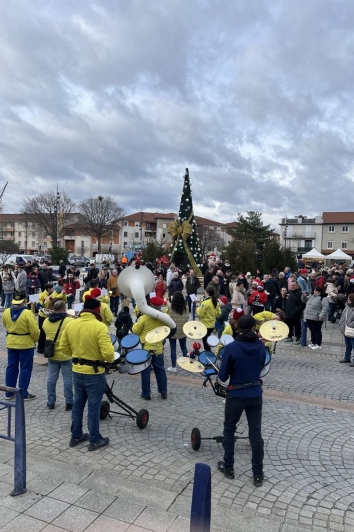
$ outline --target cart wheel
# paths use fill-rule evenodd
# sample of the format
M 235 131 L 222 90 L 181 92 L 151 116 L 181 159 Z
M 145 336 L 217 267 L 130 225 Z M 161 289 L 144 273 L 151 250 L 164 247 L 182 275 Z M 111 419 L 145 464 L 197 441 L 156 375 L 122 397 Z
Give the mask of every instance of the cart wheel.
M 334 323 L 332 324 L 336 323 L 336 317 L 332 317 L 331 319 L 331 323 Z
M 100 420 L 104 420 L 109 415 L 110 409 L 110 405 L 108 401 L 102 401 L 100 409 Z
M 141 409 L 137 414 L 136 420 L 136 424 L 138 428 L 143 429 L 147 426 L 149 419 L 149 412 L 145 409 Z
M 191 443 L 193 450 L 197 451 L 198 450 L 199 450 L 201 443 L 201 437 L 200 430 L 197 428 L 193 428 L 191 434 Z

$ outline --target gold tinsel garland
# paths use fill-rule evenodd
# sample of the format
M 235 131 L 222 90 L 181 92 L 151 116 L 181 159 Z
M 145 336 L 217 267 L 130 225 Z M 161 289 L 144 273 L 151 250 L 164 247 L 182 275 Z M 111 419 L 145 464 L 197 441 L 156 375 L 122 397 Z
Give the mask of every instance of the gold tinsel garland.
M 175 241 L 173 249 L 171 253 L 171 260 L 176 249 L 180 238 L 182 239 L 183 245 L 191 265 L 194 271 L 197 276 L 203 276 L 198 266 L 195 261 L 193 256 L 186 242 L 187 239 L 192 235 L 193 231 L 192 225 L 190 224 L 193 214 L 192 212 L 188 219 L 183 221 L 182 223 L 176 220 L 168 226 L 167 231 Z

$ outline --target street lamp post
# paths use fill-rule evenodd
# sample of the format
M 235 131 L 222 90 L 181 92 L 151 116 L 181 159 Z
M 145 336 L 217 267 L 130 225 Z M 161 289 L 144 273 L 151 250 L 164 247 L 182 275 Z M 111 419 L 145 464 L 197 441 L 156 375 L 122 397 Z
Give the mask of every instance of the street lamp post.
M 56 197 L 54 215 L 55 213 L 55 237 L 54 246 L 57 247 L 58 247 L 58 217 L 60 201 L 60 194 L 57 187 L 57 193 Z

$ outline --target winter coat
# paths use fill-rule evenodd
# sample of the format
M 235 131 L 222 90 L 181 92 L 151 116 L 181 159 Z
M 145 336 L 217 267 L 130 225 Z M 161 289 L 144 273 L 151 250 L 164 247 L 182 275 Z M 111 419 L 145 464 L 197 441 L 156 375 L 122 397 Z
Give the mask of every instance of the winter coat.
M 75 297 L 77 288 L 80 288 L 80 282 L 76 279 L 73 278 L 70 282 L 68 279 L 66 283 L 65 281 L 63 288 L 66 294 Z
M 13 293 L 15 288 L 15 284 L 14 280 L 10 277 L 8 278 L 4 278 L 2 287 L 5 294 L 9 294 Z
M 336 296 L 338 295 L 338 291 L 334 284 L 332 283 L 327 283 L 326 290 L 327 297 L 329 302 L 332 303 L 336 304 Z
M 180 314 L 171 309 L 171 305 L 168 305 L 165 312 L 169 315 L 176 324 L 176 330 L 175 334 L 171 337 L 169 338 L 176 339 L 180 339 L 186 337 L 185 333 L 183 331 L 183 325 L 189 321 L 189 315 L 188 311 L 187 311 L 182 314 Z
M 347 305 L 343 311 L 342 315 L 339 321 L 339 328 L 340 332 L 344 335 L 345 331 L 345 327 L 346 325 L 349 327 L 354 327 L 354 308 L 351 304 L 347 304 Z
M 216 317 L 220 315 L 221 311 L 219 303 L 214 307 L 211 297 L 207 297 L 201 304 L 197 309 L 197 314 L 201 322 L 208 328 L 214 328 L 216 319 Z
M 304 308 L 304 304 L 301 300 L 302 293 L 301 289 L 297 289 L 289 291 L 286 295 L 285 310 L 286 318 L 293 319 L 299 319 Z
M 183 283 L 181 279 L 179 278 L 173 278 L 170 283 L 168 289 L 170 298 L 176 291 L 182 292 L 183 288 Z
M 243 292 L 242 292 L 237 289 L 233 290 L 232 299 L 231 303 L 233 308 L 237 308 L 239 307 L 244 308 L 246 303 L 246 300 L 244 295 Z
M 118 314 L 116 321 L 115 320 L 116 334 L 117 338 L 123 338 L 131 329 L 133 323 L 132 320 L 130 313 L 123 310 L 121 310 Z M 123 325 L 125 325 L 125 330 L 126 328 L 127 333 L 123 334 L 119 332 Z
M 15 282 L 15 286 L 16 290 L 20 292 L 24 292 L 26 291 L 27 279 L 27 275 L 25 271 L 23 270 L 21 270 L 17 277 Z
M 114 317 L 110 308 L 108 304 L 102 301 L 101 302 L 100 312 L 103 322 L 107 327 L 109 329 L 110 324 L 113 322 Z
M 188 295 L 193 294 L 197 295 L 197 291 L 200 286 L 200 282 L 197 276 L 196 275 L 192 276 L 190 275 L 186 283 L 186 290 Z
M 306 278 L 304 278 L 300 275 L 297 280 L 297 282 L 300 288 L 303 292 L 307 292 L 308 294 L 312 294 L 312 286 L 310 281 Z
M 161 280 L 163 281 L 157 281 L 155 285 L 155 292 L 157 297 L 163 298 L 167 287 L 165 281 Z
M 116 276 L 110 275 L 107 281 L 107 289 L 109 292 L 112 291 L 112 294 L 110 294 L 110 297 L 119 297 L 121 293 L 120 292 L 118 288 L 118 276 Z
M 221 313 L 220 315 L 216 317 L 216 322 L 221 324 L 224 325 L 224 322 L 228 322 L 229 316 L 232 310 L 232 306 L 231 303 L 227 303 L 229 304 L 225 304 L 221 305 Z
M 329 307 L 328 299 L 325 297 L 322 298 L 320 295 L 313 295 L 307 296 L 303 293 L 301 299 L 303 303 L 307 303 L 304 312 L 304 320 L 321 321 L 325 321 L 328 313 L 328 305 Z
M 73 358 L 80 358 L 95 361 L 105 361 L 111 364 L 114 360 L 114 349 L 105 324 L 98 320 L 94 313 L 83 310 L 78 319 L 73 319 L 64 330 L 59 345 L 61 352 L 70 353 Z M 76 373 L 95 375 L 94 367 L 83 364 L 73 364 L 72 370 Z M 106 368 L 99 366 L 97 368 L 97 374 L 104 373 Z
M 6 341 L 6 347 L 14 349 L 28 349 L 33 348 L 39 337 L 39 331 L 37 323 L 33 313 L 22 304 L 18 305 L 13 305 L 4 311 L 2 321 L 7 332 Z
M 249 295 L 248 302 L 249 305 L 253 305 L 258 303 L 261 305 L 259 306 L 263 306 L 267 303 L 268 297 L 264 290 L 259 291 L 254 289 L 253 290 L 252 294 Z
M 42 291 L 44 290 L 44 286 L 51 281 L 54 280 L 53 274 L 52 273 L 52 269 L 48 268 L 44 269 L 40 269 L 38 275 L 39 280 L 40 280 Z
M 220 297 L 220 293 L 221 295 L 220 288 L 220 284 L 216 285 L 212 282 L 210 282 L 207 286 L 205 290 L 208 291 L 209 289 L 213 289 L 214 290 L 214 294 L 218 300 Z
M 53 361 L 63 361 L 71 359 L 71 353 L 67 351 L 63 351 L 62 347 L 60 346 L 60 342 L 64 329 L 72 322 L 74 318 L 70 317 L 64 312 L 62 313 L 53 313 L 43 322 L 42 329 L 45 335 L 45 338 L 53 341 L 57 332 L 60 322 L 64 317 L 61 327 L 60 331 L 55 343 L 54 350 L 54 356 L 50 358 Z

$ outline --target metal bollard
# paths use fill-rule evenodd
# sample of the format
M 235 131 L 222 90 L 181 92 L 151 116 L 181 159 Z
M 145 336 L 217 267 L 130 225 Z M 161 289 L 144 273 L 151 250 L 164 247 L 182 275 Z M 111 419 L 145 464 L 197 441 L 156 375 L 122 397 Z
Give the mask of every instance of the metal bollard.
M 211 516 L 211 469 L 207 464 L 197 463 L 195 466 L 194 480 L 192 500 L 190 526 L 190 532 L 210 532 Z
M 7 434 L 0 434 L 0 438 L 14 442 L 14 490 L 9 494 L 15 496 L 20 495 L 26 492 L 26 438 L 25 413 L 23 395 L 22 389 L 4 386 L 0 386 L 0 391 L 8 392 L 14 394 L 15 394 L 15 404 L 8 402 L 5 397 L 5 401 L 0 400 L 0 411 L 6 408 L 8 413 Z M 14 407 L 15 411 L 15 436 L 11 436 L 11 411 Z

